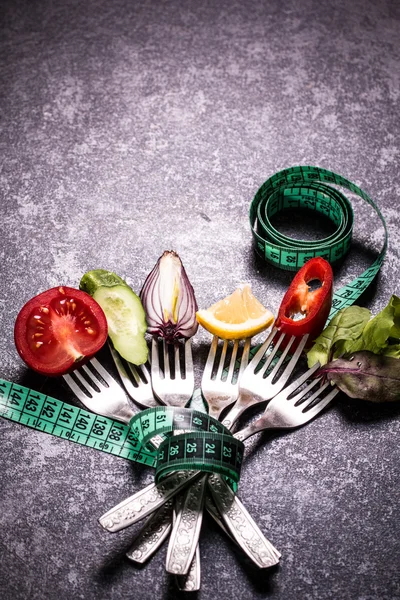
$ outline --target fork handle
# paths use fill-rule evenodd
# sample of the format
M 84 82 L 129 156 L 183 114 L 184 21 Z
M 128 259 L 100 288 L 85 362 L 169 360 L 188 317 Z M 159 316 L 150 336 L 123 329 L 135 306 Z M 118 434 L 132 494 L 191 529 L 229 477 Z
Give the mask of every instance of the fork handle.
M 226 526 L 229 530 L 231 534 L 247 555 L 258 567 L 263 568 L 271 567 L 277 564 L 281 556 L 279 552 L 265 537 L 243 505 L 231 489 L 219 475 L 213 474 L 208 477 L 208 483 L 211 493 Z
M 198 542 L 202 522 L 205 486 L 207 481 L 208 476 L 203 476 L 187 489 L 181 508 L 177 513 L 176 521 L 173 527 L 168 549 L 166 565 L 167 572 L 179 575 L 188 573 L 193 559 Z
M 195 554 L 190 567 L 189 571 L 187 575 L 182 575 L 176 576 L 177 585 L 180 591 L 197 591 L 200 589 L 201 577 L 200 562 L 200 558 L 199 545 L 196 546 Z
M 172 510 L 173 500 L 171 499 L 151 515 L 134 540 L 126 555 L 129 559 L 136 563 L 143 564 L 152 556 L 164 541 L 169 534 L 172 526 Z
M 243 412 L 247 409 L 250 404 L 246 404 L 246 406 L 240 406 L 237 401 L 229 411 L 225 418 L 223 419 L 222 424 L 229 429 L 232 429 L 233 426 L 239 418 Z
M 175 578 L 179 591 L 198 591 L 201 586 L 201 574 L 200 557 L 199 544 L 197 544 L 194 556 L 187 574 L 185 575 L 176 575 Z M 183 494 L 178 494 L 174 499 L 174 507 L 173 512 L 174 524 L 179 512 L 182 508 L 184 500 Z
M 163 505 L 179 491 L 200 475 L 199 471 L 180 471 L 166 477 L 158 484 L 153 483 L 126 499 L 99 518 L 100 524 L 107 530 L 111 532 L 116 532 L 133 524 L 155 511 Z
M 259 419 L 244 428 L 234 434 L 235 438 L 241 441 L 244 441 L 253 435 L 260 432 L 265 430 L 274 428 L 273 424 L 267 425 L 265 420 Z

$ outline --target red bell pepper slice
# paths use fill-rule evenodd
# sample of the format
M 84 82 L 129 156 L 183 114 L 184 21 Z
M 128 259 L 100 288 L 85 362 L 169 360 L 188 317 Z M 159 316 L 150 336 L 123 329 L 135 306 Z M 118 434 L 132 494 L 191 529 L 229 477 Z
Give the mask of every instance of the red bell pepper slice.
M 312 344 L 317 337 L 322 332 L 331 308 L 333 288 L 333 273 L 330 264 L 320 256 L 311 259 L 297 272 L 282 301 L 275 324 L 278 330 L 282 333 L 299 337 L 309 333 L 309 338 L 306 347 Z M 312 280 L 317 280 L 322 284 L 317 289 L 311 290 L 308 285 Z M 305 315 L 304 317 L 296 320 L 292 317 L 296 316 Z

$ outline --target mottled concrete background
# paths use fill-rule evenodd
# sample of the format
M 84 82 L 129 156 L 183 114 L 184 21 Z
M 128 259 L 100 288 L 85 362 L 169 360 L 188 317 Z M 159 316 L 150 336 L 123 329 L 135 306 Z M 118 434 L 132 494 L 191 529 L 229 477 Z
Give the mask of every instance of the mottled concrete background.
M 33 375 L 23 366 L 13 346 L 13 324 L 18 310 L 32 295 L 58 284 L 77 286 L 82 273 L 97 266 L 117 271 L 139 292 L 145 277 L 164 248 L 179 251 L 194 286 L 200 306 L 205 307 L 231 291 L 242 281 L 251 281 L 255 294 L 275 313 L 291 276 L 264 265 L 254 257 L 247 214 L 250 202 L 258 187 L 277 170 L 298 164 L 320 165 L 350 178 L 376 199 L 387 220 L 391 244 L 380 277 L 359 302 L 377 312 L 394 292 L 399 292 L 399 194 L 400 6 L 397 0 L 365 0 L 320 2 L 316 0 L 256 1 L 5 0 L 2 4 L 0 45 L 1 351 L 1 377 L 28 385 L 64 400 L 73 399 L 62 382 Z M 208 519 L 200 541 L 204 579 L 199 599 L 268 598 L 275 600 L 399 600 L 399 407 L 375 407 L 341 398 L 324 416 L 290 435 L 260 437 L 251 443 L 239 495 L 283 556 L 280 568 L 271 573 L 255 571 Z M 128 462 L 1 420 L 0 595 L 3 600 L 101 600 L 179 598 L 164 569 L 165 546 L 145 569 L 136 569 L 124 558 L 133 530 L 110 536 L 95 521 L 100 514 L 151 480 L 152 472 Z M 335 273 L 337 287 L 343 286 L 370 264 L 383 242 L 383 232 L 373 212 L 364 202 L 354 200 L 356 221 L 353 251 Z M 195 341 L 196 381 L 198 385 L 210 336 L 200 330 Z

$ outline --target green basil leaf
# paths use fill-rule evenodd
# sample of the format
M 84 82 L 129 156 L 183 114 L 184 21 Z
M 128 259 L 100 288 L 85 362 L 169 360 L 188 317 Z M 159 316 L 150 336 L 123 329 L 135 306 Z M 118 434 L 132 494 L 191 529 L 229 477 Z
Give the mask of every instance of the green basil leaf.
M 393 295 L 386 307 L 366 324 L 362 337 L 362 349 L 368 350 L 377 354 L 383 353 L 389 344 L 389 338 L 400 338 L 400 300 L 397 296 Z
M 318 360 L 322 366 L 330 360 L 350 351 L 353 351 L 352 346 L 361 338 L 365 325 L 369 321 L 371 314 L 368 309 L 353 305 L 338 312 L 318 338 L 307 354 L 309 367 L 313 366 Z

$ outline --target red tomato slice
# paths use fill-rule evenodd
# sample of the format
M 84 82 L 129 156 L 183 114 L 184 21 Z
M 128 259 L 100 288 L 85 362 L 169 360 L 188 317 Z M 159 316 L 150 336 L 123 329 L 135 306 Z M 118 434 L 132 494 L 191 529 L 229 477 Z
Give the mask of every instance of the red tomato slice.
M 108 331 L 107 320 L 101 307 L 91 296 L 84 292 L 73 288 L 63 286 L 50 289 L 29 300 L 23 307 L 17 317 L 14 330 L 14 337 L 17 350 L 21 357 L 30 368 L 42 374 L 54 376 L 61 375 L 78 367 L 92 357 L 106 342 Z

